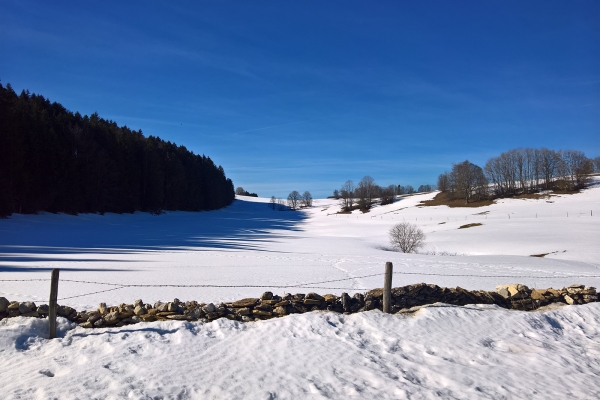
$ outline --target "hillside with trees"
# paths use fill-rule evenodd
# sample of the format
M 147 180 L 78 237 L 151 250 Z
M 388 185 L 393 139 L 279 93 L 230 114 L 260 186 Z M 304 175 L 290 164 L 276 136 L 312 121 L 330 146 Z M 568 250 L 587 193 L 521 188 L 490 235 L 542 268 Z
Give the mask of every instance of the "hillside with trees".
M 567 192 L 576 192 L 583 188 L 590 179 L 590 174 L 600 171 L 600 164 L 598 158 L 592 159 L 587 158 L 583 152 L 575 150 L 563 150 L 557 151 L 544 148 L 527 148 L 510 150 L 488 160 L 483 168 L 472 163 L 467 160 L 452 165 L 452 170 L 439 175 L 437 188 L 442 192 L 437 196 L 450 200 L 461 200 L 466 204 L 479 202 L 497 198 L 501 198 L 532 194 L 542 191 Z M 438 204 L 443 199 L 439 198 L 430 205 Z
M 18 96 L 8 83 L 5 87 L 0 84 L 0 216 L 7 216 L 13 213 L 64 212 L 69 214 L 114 212 L 119 213 L 139 211 L 156 212 L 163 210 L 178 210 L 193 211 L 218 209 L 231 204 L 234 198 L 233 182 L 226 177 L 223 168 L 215 165 L 209 157 L 197 155 L 183 147 L 153 136 L 145 137 L 143 133 L 101 118 L 95 113 L 86 117 L 67 110 L 61 105 L 25 90 Z

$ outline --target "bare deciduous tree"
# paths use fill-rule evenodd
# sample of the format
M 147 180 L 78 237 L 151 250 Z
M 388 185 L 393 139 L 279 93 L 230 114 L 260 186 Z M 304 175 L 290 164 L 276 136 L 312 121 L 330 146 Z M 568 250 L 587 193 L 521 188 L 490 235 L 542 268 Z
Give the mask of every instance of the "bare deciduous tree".
M 454 196 L 460 199 L 464 199 L 467 204 L 472 197 L 474 197 L 479 200 L 486 195 L 488 181 L 485 176 L 482 169 L 478 166 L 466 160 L 458 164 L 454 164 L 451 172 Z
M 243 186 L 242 188 L 241 186 L 236 188 L 235 193 L 237 195 L 243 195 L 247 192 L 243 189 Z
M 380 193 L 381 201 L 381 205 L 392 204 L 394 201 L 396 194 L 397 190 L 397 186 L 395 185 L 389 185 L 389 186 L 380 190 L 381 194 Z
M 347 180 L 342 186 L 340 190 L 341 202 L 342 208 L 346 211 L 350 210 L 354 202 L 354 196 L 355 186 L 352 180 Z
M 449 190 L 450 188 L 450 179 L 449 174 L 450 173 L 446 172 L 444 173 L 439 175 L 438 178 L 438 188 L 441 192 L 445 192 Z
M 594 172 L 599 173 L 600 173 L 600 156 L 596 157 L 592 160 L 594 168 Z
M 288 205 L 292 210 L 296 210 L 298 208 L 300 200 L 301 200 L 301 196 L 299 192 L 294 190 L 288 196 L 287 201 Z
M 311 207 L 313 199 L 311 194 L 309 191 L 305 191 L 302 195 L 302 199 L 301 199 L 303 208 L 304 207 Z
M 275 207 L 277 203 L 277 198 L 276 200 L 275 196 L 272 196 L 270 200 L 270 204 L 273 210 L 275 210 Z
M 423 247 L 425 239 L 425 235 L 423 231 L 415 225 L 407 222 L 396 224 L 389 232 L 389 236 L 390 242 L 394 248 L 405 253 L 415 253 L 419 248 Z

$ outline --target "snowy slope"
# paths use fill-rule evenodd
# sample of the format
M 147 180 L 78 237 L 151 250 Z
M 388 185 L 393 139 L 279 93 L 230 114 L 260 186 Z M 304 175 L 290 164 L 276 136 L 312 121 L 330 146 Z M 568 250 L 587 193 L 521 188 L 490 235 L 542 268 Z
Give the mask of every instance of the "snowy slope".
M 418 207 L 421 200 L 431 198 L 434 194 L 412 196 L 364 214 L 340 215 L 335 200 L 317 200 L 311 209 L 297 212 L 273 211 L 266 199 L 243 198 L 222 211 L 196 213 L 176 212 L 155 216 L 143 213 L 116 215 L 15 215 L 0 222 L 0 271 L 4 279 L 47 279 L 51 268 L 61 267 L 61 279 L 96 281 L 114 283 L 240 285 L 264 285 L 275 293 L 307 292 L 294 287 L 302 284 L 382 273 L 386 261 L 393 261 L 395 268 L 394 284 L 398 286 L 422 281 L 447 286 L 493 290 L 497 284 L 519 282 L 535 287 L 558 287 L 578 283 L 600 287 L 600 278 L 583 278 L 589 275 L 600 275 L 600 186 L 576 195 L 565 195 L 546 200 L 504 200 L 492 206 L 479 208 Z M 148 302 L 178 298 L 183 300 L 226 301 L 259 295 L 263 288 L 129 288 L 69 299 L 69 304 L 78 307 L 95 307 L 101 301 L 117 304 L 140 298 Z M 403 219 L 418 224 L 427 234 L 427 250 L 438 255 L 389 252 L 388 229 Z M 0 283 L 0 295 L 11 299 L 47 301 L 48 282 Z M 337 289 L 314 289 L 320 292 L 357 291 L 381 286 L 383 277 L 376 276 L 313 286 Z M 59 289 L 59 299 L 114 288 L 100 285 L 62 282 Z M 484 225 L 466 229 L 458 229 L 461 225 L 475 221 Z M 529 257 L 541 253 L 550 253 L 544 258 Z M 478 275 L 474 276 L 443 276 L 439 275 Z
M 527 313 L 482 306 L 455 307 L 442 305 L 427 307 L 411 315 L 388 315 L 375 311 L 347 316 L 329 313 L 310 313 L 254 323 L 239 323 L 223 319 L 210 323 L 162 322 L 92 331 L 81 328 L 65 331 L 67 322 L 63 321 L 63 337 L 49 342 L 44 337 L 46 326 L 41 320 L 26 321 L 23 317 L 0 322 L 0 373 L 3 383 L 3 398 L 14 399 L 160 398 L 195 399 L 407 399 L 451 398 L 470 399 L 543 399 L 552 398 L 591 399 L 600 395 L 600 303 L 578 307 L 566 306 L 556 311 Z
M 361 291 L 382 286 L 383 276 L 359 277 L 382 272 L 386 260 L 395 263 L 394 286 L 418 282 L 492 290 L 497 284 L 517 282 L 540 288 L 581 283 L 600 288 L 600 257 L 600 187 L 596 186 L 579 194 L 539 200 L 503 200 L 492 206 L 479 208 L 417 207 L 434 193 L 408 197 L 365 214 L 339 215 L 335 200 L 317 200 L 311 209 L 293 213 L 270 210 L 267 199 L 242 198 L 224 210 L 200 213 L 173 212 L 157 216 L 142 213 L 118 215 L 16 215 L 0 221 L 0 295 L 13 300 L 48 301 L 48 281 L 16 282 L 7 280 L 47 279 L 52 268 L 61 267 L 59 298 L 80 296 L 59 301 L 77 308 L 95 308 L 100 301 L 115 305 L 140 298 L 147 302 L 177 298 L 183 300 L 224 301 L 257 296 L 269 289 L 276 293 Z M 384 315 L 377 311 L 347 316 L 324 313 L 314 313 L 244 324 L 222 319 L 211 323 L 160 322 L 100 330 L 85 330 L 61 320 L 61 338 L 46 342 L 47 326 L 43 320 L 16 318 L 0 322 L 0 378 L 3 398 L 248 398 L 252 399 L 323 398 L 547 398 L 554 395 L 585 399 L 600 395 L 600 303 L 583 306 L 566 306 L 556 310 L 522 313 L 486 306 L 451 307 L 441 305 L 424 308 L 411 315 Z M 427 234 L 427 254 L 403 254 L 389 251 L 387 230 L 402 219 L 418 224 Z M 187 284 L 266 286 L 221 288 L 118 288 L 96 284 L 71 283 L 69 279 L 110 283 Z M 466 229 L 457 228 L 473 221 L 484 225 Z M 348 279 L 340 282 L 308 284 L 333 279 Z M 543 259 L 529 256 L 549 252 Z

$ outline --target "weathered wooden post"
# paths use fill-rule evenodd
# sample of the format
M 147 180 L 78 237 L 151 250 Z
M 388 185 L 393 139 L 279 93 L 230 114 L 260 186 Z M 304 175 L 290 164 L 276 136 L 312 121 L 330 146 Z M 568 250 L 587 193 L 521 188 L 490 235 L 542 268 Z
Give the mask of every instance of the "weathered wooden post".
M 385 273 L 383 295 L 383 313 L 391 313 L 391 294 L 392 282 L 393 266 L 391 262 L 386 262 L 385 269 Z
M 51 275 L 51 283 L 49 305 L 49 316 L 48 314 L 49 322 L 49 339 L 52 339 L 56 337 L 56 327 L 57 305 L 57 298 L 59 275 L 59 269 L 57 268 L 52 270 Z

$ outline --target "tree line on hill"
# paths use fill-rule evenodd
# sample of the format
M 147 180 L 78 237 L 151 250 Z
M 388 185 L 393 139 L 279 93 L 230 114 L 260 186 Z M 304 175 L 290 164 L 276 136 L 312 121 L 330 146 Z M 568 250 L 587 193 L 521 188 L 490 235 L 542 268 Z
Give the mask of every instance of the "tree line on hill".
M 242 187 L 237 187 L 235 191 L 235 194 L 241 196 L 258 197 L 258 196 L 256 193 L 252 193 L 247 191 Z
M 25 90 L 18 96 L 8 83 L 5 88 L 0 83 L 0 216 L 7 216 L 13 213 L 62 212 L 71 214 L 90 213 L 174 210 L 196 211 L 217 209 L 231 204 L 234 198 L 233 182 L 226 177 L 223 168 L 215 165 L 209 157 L 194 154 L 183 147 L 153 136 L 145 137 L 142 133 L 101 118 L 95 113 L 89 116 L 70 112 L 61 105 Z
M 493 198 L 513 196 L 538 192 L 543 190 L 576 191 L 584 187 L 593 172 L 600 172 L 600 156 L 593 159 L 587 158 L 583 152 L 575 150 L 564 150 L 556 151 L 544 148 L 523 148 L 510 150 L 488 160 L 483 168 L 472 163 L 467 160 L 452 165 L 452 169 L 439 175 L 437 188 L 449 198 L 464 200 L 466 203 Z
M 390 185 L 386 187 L 379 186 L 372 177 L 367 175 L 363 177 L 356 186 L 353 181 L 349 180 L 344 183 L 340 190 L 334 190 L 332 197 L 340 200 L 343 211 L 347 212 L 356 209 L 366 211 L 378 200 L 383 205 L 389 204 L 393 203 L 396 196 L 401 195 L 426 192 L 435 190 L 435 185 L 420 185 L 416 191 L 411 185 L 404 186 L 400 185 Z

